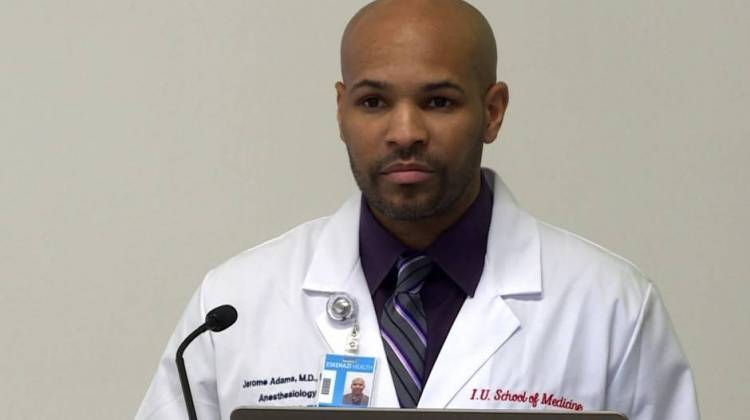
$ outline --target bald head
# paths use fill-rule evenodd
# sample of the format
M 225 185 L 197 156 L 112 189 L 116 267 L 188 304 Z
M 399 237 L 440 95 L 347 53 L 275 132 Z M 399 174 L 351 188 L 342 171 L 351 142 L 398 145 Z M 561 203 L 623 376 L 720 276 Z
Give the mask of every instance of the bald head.
M 374 55 L 385 49 L 401 48 L 408 53 L 419 53 L 427 48 L 436 49 L 448 59 L 460 60 L 468 65 L 480 88 L 486 89 L 496 81 L 497 53 L 495 39 L 490 25 L 481 13 L 472 6 L 462 0 L 377 0 L 364 7 L 350 20 L 343 34 L 341 45 L 341 67 L 343 82 L 347 84 L 363 62 L 371 62 Z
M 480 169 L 483 146 L 496 140 L 508 101 L 508 86 L 496 80 L 496 47 L 491 28 L 480 12 L 461 0 L 378 0 L 361 9 L 347 25 L 341 44 L 342 82 L 336 83 L 337 115 L 341 138 L 346 144 L 354 177 L 378 220 L 399 238 L 406 245 L 414 249 L 423 249 L 462 214 L 478 195 L 481 183 Z

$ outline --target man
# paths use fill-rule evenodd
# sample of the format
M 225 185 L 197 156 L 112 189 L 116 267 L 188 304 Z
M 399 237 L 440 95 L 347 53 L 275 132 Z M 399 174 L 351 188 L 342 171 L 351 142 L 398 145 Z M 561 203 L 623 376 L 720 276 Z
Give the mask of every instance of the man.
M 213 307 L 228 303 L 238 308 L 239 320 L 225 332 L 200 336 L 185 354 L 199 419 L 227 419 L 234 407 L 252 405 L 313 405 L 316 401 L 321 360 L 325 353 L 345 353 L 353 328 L 328 312 L 329 297 L 344 293 L 358 304 L 359 355 L 375 357 L 379 364 L 371 389 L 372 407 L 550 410 L 616 410 L 635 420 L 698 419 L 692 376 L 655 287 L 632 264 L 576 236 L 543 223 L 522 211 L 498 176 L 480 168 L 483 147 L 496 139 L 508 102 L 508 86 L 496 80 L 496 47 L 491 28 L 478 10 L 458 0 L 375 1 L 357 13 L 346 28 L 341 45 L 342 81 L 336 84 L 339 127 L 361 195 L 356 195 L 331 217 L 312 221 L 234 258 L 210 272 L 188 306 L 170 342 L 137 419 L 184 419 L 185 409 L 172 356 L 178 344 Z
M 365 383 L 364 379 L 359 377 L 353 379 L 350 386 L 351 392 L 343 396 L 343 403 L 347 405 L 367 406 L 369 401 L 369 397 L 363 393 L 365 387 Z

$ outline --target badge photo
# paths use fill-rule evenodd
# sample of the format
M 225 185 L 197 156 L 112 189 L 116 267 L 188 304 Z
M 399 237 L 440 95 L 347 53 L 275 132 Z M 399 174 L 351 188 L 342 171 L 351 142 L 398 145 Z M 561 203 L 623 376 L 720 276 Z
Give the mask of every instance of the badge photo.
M 327 354 L 324 359 L 318 396 L 318 406 L 326 407 L 368 408 L 372 396 L 371 392 L 374 388 L 376 358 L 348 355 Z

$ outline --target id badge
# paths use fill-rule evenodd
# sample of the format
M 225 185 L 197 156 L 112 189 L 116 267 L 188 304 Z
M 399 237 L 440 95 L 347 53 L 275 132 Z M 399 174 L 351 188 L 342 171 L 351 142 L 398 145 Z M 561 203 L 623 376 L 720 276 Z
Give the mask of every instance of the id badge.
M 327 407 L 367 408 L 370 404 L 371 393 L 374 388 L 376 361 L 375 357 L 337 354 L 326 354 L 324 358 L 318 395 L 318 407 Z

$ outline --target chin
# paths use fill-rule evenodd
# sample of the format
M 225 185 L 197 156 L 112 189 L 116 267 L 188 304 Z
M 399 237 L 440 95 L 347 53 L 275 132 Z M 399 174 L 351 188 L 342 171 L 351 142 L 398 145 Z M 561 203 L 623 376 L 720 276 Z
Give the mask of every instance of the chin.
M 414 221 L 424 219 L 438 214 L 440 209 L 436 206 L 434 201 L 414 200 L 409 201 L 391 202 L 378 209 L 385 215 L 391 219 L 407 221 Z

